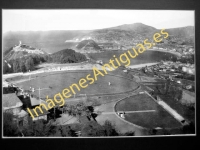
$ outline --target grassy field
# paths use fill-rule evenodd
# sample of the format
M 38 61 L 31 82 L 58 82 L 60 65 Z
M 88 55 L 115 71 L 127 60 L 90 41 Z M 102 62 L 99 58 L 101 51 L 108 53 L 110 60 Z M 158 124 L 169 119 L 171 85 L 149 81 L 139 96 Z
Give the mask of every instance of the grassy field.
M 174 98 L 169 95 L 159 95 L 161 99 L 167 103 L 168 105 L 174 109 L 187 120 L 195 122 L 195 110 L 192 110 L 188 108 L 189 107 L 183 105 L 178 101 L 174 100 Z M 154 85 L 150 85 L 149 88 L 150 86 L 153 90 L 154 89 L 155 92 L 158 92 Z
M 144 94 L 140 94 L 142 95 L 138 95 L 127 98 L 117 103 L 116 107 L 116 111 L 133 111 L 152 110 L 157 110 L 154 112 L 143 112 L 131 113 L 125 114 L 125 119 L 128 121 L 138 125 L 141 126 L 149 128 L 161 127 L 168 128 L 180 127 L 182 125 L 177 121 L 167 112 L 155 102 L 148 96 Z
M 116 101 L 127 96 L 127 92 L 126 94 L 111 95 L 107 95 L 97 96 L 88 96 L 88 97 L 87 101 L 93 104 L 94 105 L 98 106 L 98 105 L 110 103 L 114 101 Z
M 52 87 L 52 89 L 45 89 L 41 91 L 41 97 L 44 98 L 47 94 L 49 97 L 53 97 L 56 93 L 61 92 L 65 88 L 69 88 L 70 85 L 74 83 L 78 83 L 79 79 L 81 78 L 85 78 L 87 74 L 91 74 L 92 77 L 94 72 L 90 71 L 78 71 L 72 72 L 66 71 L 64 72 L 55 72 L 50 74 L 46 73 L 43 73 L 35 75 L 31 75 L 31 77 L 35 79 L 32 80 L 19 83 L 16 84 L 16 85 L 25 89 L 29 89 L 30 86 L 35 88 L 36 89 L 41 88 L 45 88 Z M 100 74 L 97 78 L 99 79 L 92 84 L 88 84 L 88 87 L 84 88 L 80 88 L 80 91 L 77 90 L 76 87 L 74 88 L 77 94 L 96 94 L 105 93 L 103 94 L 117 93 L 129 91 L 137 88 L 138 87 L 137 83 L 134 82 L 126 79 L 114 76 L 106 75 L 103 78 Z M 38 91 L 37 91 L 33 94 L 38 95 Z M 108 82 L 112 82 L 110 86 L 109 87 Z

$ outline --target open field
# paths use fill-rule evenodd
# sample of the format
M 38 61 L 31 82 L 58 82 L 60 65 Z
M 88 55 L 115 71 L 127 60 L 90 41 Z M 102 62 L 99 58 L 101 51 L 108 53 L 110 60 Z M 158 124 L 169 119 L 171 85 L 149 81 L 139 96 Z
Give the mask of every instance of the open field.
M 116 125 L 116 129 L 122 133 L 128 132 L 130 131 L 134 131 L 136 136 L 140 136 L 147 135 L 147 131 L 146 130 L 135 125 L 129 123 L 125 121 L 118 116 L 117 115 L 115 112 L 114 107 L 116 102 L 112 102 L 105 105 L 102 105 L 95 107 L 95 111 L 99 111 L 103 113 L 102 114 L 97 116 L 96 120 L 97 120 L 98 123 L 102 125 L 104 124 L 106 120 L 108 120 L 114 125 Z
M 35 89 L 42 88 L 47 88 L 43 90 L 41 90 L 41 98 L 45 98 L 47 94 L 49 97 L 53 97 L 56 93 L 63 92 L 61 91 L 65 88 L 69 88 L 70 85 L 74 83 L 78 83 L 79 79 L 84 78 L 90 73 L 92 78 L 93 76 L 93 72 L 91 71 L 73 71 L 75 72 L 69 71 L 71 72 L 57 72 L 49 74 L 50 73 L 43 73 L 31 76 L 32 80 L 19 83 L 15 84 L 18 86 L 25 89 L 29 89 L 29 87 L 34 87 Z M 108 75 L 103 76 L 99 75 L 97 81 L 95 81 L 92 85 L 88 84 L 88 87 L 84 88 L 84 89 L 80 87 L 80 91 L 78 91 L 75 86 L 74 89 L 77 94 L 103 94 L 118 93 L 130 91 L 135 89 L 139 86 L 138 85 L 135 81 L 129 82 L 131 81 L 125 78 L 121 78 L 118 76 L 113 76 L 106 74 Z M 33 94 L 38 95 L 38 91 L 37 91 Z M 110 86 L 109 87 L 108 82 L 112 82 Z M 49 85 L 53 89 L 48 89 Z
M 147 95 L 143 94 L 139 95 L 138 95 L 130 97 L 118 102 L 115 107 L 116 111 L 143 111 L 145 112 L 141 112 L 129 113 L 125 114 L 125 120 L 126 120 L 133 123 L 134 124 L 145 127 L 150 128 L 160 127 L 163 128 L 170 128 L 181 127 L 181 124 L 177 121 L 167 112 L 149 97 Z M 154 111 L 146 111 L 148 110 L 156 110 Z
M 192 110 L 187 107 L 188 106 L 183 105 L 178 101 L 174 100 L 174 98 L 169 95 L 159 95 L 159 97 L 171 107 L 174 109 L 188 121 L 192 121 L 195 122 L 195 110 Z M 151 86 L 152 90 L 153 88 L 156 93 L 157 91 L 157 90 L 154 85 L 149 85 L 150 88 Z

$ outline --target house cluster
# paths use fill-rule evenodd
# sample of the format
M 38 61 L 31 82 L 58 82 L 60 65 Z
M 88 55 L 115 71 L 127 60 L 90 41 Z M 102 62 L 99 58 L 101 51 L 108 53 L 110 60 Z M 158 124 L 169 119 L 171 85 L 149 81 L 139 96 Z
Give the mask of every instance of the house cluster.
M 184 72 L 189 74 L 194 75 L 195 73 L 195 65 L 193 64 L 185 64 L 178 61 L 177 62 L 167 61 L 163 61 L 159 63 L 156 65 L 146 67 L 148 66 L 146 66 L 144 71 L 147 72 L 156 72 L 171 73 L 174 75 L 180 74 Z
M 156 77 L 163 79 L 170 79 L 170 80 L 175 82 L 181 86 L 183 87 L 181 88 L 188 90 L 193 91 L 195 90 L 195 86 L 193 82 L 192 81 L 190 82 L 187 80 L 179 78 L 184 76 L 183 75 L 184 73 L 188 73 L 190 75 L 195 75 L 195 69 L 194 64 L 184 64 L 180 62 L 165 61 L 163 61 L 158 64 L 151 66 L 147 66 L 143 68 L 145 73 L 149 73 L 154 75 Z
M 153 49 L 166 50 L 168 51 L 180 53 L 182 55 L 188 55 L 195 54 L 195 50 L 193 46 L 185 45 L 178 45 L 175 47 L 169 47 L 163 46 L 163 48 L 161 43 L 159 46 L 160 47 L 154 46 Z
M 118 44 L 112 43 L 100 43 L 99 46 L 102 50 L 125 50 L 127 49 L 123 46 Z
M 195 54 L 195 51 L 193 46 L 184 45 L 180 45 L 182 46 L 178 46 L 180 47 L 176 49 L 176 51 L 184 55 L 193 54 Z
M 194 76 L 194 71 L 195 69 L 194 64 L 185 64 L 178 62 L 167 61 L 163 61 L 156 65 L 145 67 L 144 68 L 144 72 L 156 73 L 158 75 L 157 77 L 164 79 L 168 79 L 178 86 L 181 87 L 182 91 L 182 96 L 181 101 L 180 99 L 181 104 L 189 106 L 194 106 L 196 101 L 195 92 L 195 83 L 192 81 L 179 78 L 176 78 L 177 76 L 182 74 L 186 72 L 186 73 L 193 74 Z M 189 68 L 189 72 L 188 69 L 185 68 Z M 154 76 L 156 76 L 155 73 Z
M 103 65 L 103 61 L 101 60 L 97 60 L 96 63 L 102 65 Z
M 3 108 L 3 112 L 8 112 L 13 114 L 14 115 L 14 119 L 19 127 L 20 125 L 25 126 L 26 126 L 30 120 L 30 115 L 26 108 L 28 108 L 32 109 L 38 106 L 42 103 L 46 103 L 45 101 L 40 99 L 33 96 L 32 93 L 34 91 L 34 87 L 29 90 L 25 90 L 16 86 L 13 84 L 8 84 L 3 87 L 3 95 L 2 100 Z M 42 114 L 39 110 L 38 112 L 38 116 L 33 116 L 36 117 L 32 120 L 31 118 L 31 121 L 35 121 L 38 120 L 43 119 L 48 121 L 49 116 L 51 115 L 50 112 L 43 108 L 41 108 L 43 112 Z
M 47 102 L 41 98 L 36 97 L 36 96 L 32 94 L 35 92 L 35 88 L 30 87 L 30 90 L 25 90 L 13 84 L 4 84 L 3 91 L 3 96 L 2 100 L 3 108 L 3 112 L 5 112 L 12 113 L 14 116 L 14 120 L 19 127 L 25 126 L 29 124 L 30 122 L 40 120 L 45 120 L 48 122 L 53 119 L 55 124 L 60 124 L 62 120 L 61 115 L 65 109 L 64 110 L 62 106 L 59 106 L 59 104 L 55 104 L 55 106 L 51 108 L 46 107 L 46 109 L 42 104 L 46 105 L 44 106 L 48 106 Z M 69 104 L 76 104 L 80 102 L 86 102 L 86 97 L 80 96 L 82 97 L 77 98 L 73 98 L 69 101 L 66 102 Z M 35 118 L 31 118 L 31 115 L 35 116 L 33 117 Z

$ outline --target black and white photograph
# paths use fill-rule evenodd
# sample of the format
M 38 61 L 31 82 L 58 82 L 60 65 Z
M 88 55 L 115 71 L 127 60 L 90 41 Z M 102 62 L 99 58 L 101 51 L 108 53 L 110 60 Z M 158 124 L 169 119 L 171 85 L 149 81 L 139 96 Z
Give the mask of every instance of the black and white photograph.
M 195 10 L 169 10 L 119 9 L 2 9 L 2 109 L 2 138 L 83 138 L 87 137 L 100 138 L 133 137 L 152 137 L 196 135 L 196 94 L 195 19 Z

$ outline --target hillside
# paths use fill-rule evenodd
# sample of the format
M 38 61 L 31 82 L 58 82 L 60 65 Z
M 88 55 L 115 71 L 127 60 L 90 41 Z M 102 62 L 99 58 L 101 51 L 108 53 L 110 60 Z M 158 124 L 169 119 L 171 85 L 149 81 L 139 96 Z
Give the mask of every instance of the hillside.
M 78 44 L 76 47 L 76 49 L 81 50 L 100 50 L 101 49 L 98 45 L 94 40 L 84 40 L 79 43 Z
M 76 37 L 74 38 L 80 40 L 90 39 L 96 41 L 98 43 L 114 43 L 125 44 L 129 44 L 131 42 L 139 40 L 139 41 L 144 39 L 145 37 L 133 31 L 129 31 L 114 29 L 103 29 L 99 30 L 96 30 L 87 34 Z
M 167 29 L 165 30 L 168 32 L 170 36 L 170 41 L 172 41 L 178 43 L 182 43 L 188 45 L 194 45 L 195 41 L 195 30 L 193 26 L 188 26 L 186 27 L 175 28 Z
M 86 61 L 86 56 L 82 54 L 78 53 L 71 49 L 65 49 L 54 53 L 50 55 L 49 56 L 48 62 L 61 63 L 76 63 Z
M 185 27 L 175 28 L 166 29 L 167 32 L 171 35 L 173 35 L 179 37 L 189 37 L 194 36 L 195 32 L 195 30 L 193 26 L 189 26 Z
M 31 71 L 36 69 L 35 66 L 42 63 L 46 62 L 50 63 L 54 62 L 55 63 L 72 63 L 81 62 L 86 60 L 86 56 L 82 54 L 78 53 L 71 49 L 66 49 L 56 52 L 52 54 L 49 54 L 42 50 L 37 48 L 34 48 L 30 46 L 23 44 L 20 43 L 19 45 L 12 47 L 5 51 L 3 57 L 3 72 L 4 74 L 8 73 L 25 72 L 31 70 Z
M 11 60 L 20 58 L 30 56 L 38 55 L 43 56 L 44 54 L 44 56 L 48 54 L 44 51 L 40 49 L 34 48 L 30 46 L 23 44 L 19 44 L 19 45 L 12 47 L 7 50 L 3 53 L 4 55 L 4 59 L 9 60 Z
M 144 39 L 149 38 L 147 39 L 152 39 L 153 34 L 157 32 L 160 32 L 161 29 L 157 29 L 153 27 L 140 23 L 136 23 L 132 24 L 127 24 L 114 27 L 97 30 L 92 31 L 88 33 L 77 36 L 72 39 L 74 41 L 88 40 L 88 39 L 96 41 L 98 43 L 117 43 L 123 45 L 131 45 L 134 43 L 138 43 L 143 42 Z M 166 29 L 166 30 L 169 34 L 170 38 L 168 39 L 169 43 L 178 43 L 187 44 L 191 45 L 194 44 L 194 27 L 190 26 L 186 27 L 176 28 L 170 29 Z
M 111 29 L 115 29 L 129 31 L 133 31 L 141 35 L 148 35 L 154 33 L 158 31 L 159 30 L 155 28 L 141 23 L 135 23 L 133 24 L 126 24 L 115 27 L 109 28 Z
M 53 53 L 58 51 L 62 49 L 71 49 L 75 48 L 78 43 L 84 40 L 93 40 L 97 43 L 116 43 L 122 45 L 133 45 L 136 43 L 144 42 L 142 41 L 147 38 L 150 39 L 155 32 L 160 32 L 160 30 L 150 26 L 140 23 L 135 23 L 133 24 L 126 24 L 114 27 L 95 30 L 91 30 L 83 31 L 85 30 L 75 31 L 66 30 L 54 31 L 31 31 L 9 32 L 3 34 L 3 50 L 4 52 L 14 45 L 15 45 L 20 41 L 28 45 L 32 45 L 34 47 L 39 47 L 45 51 L 49 53 Z M 187 27 L 183 27 L 170 29 L 166 29 L 167 32 L 169 32 L 170 38 L 168 39 L 169 43 L 175 43 L 173 44 L 179 43 L 193 45 L 195 40 L 194 35 L 194 26 L 189 26 Z

